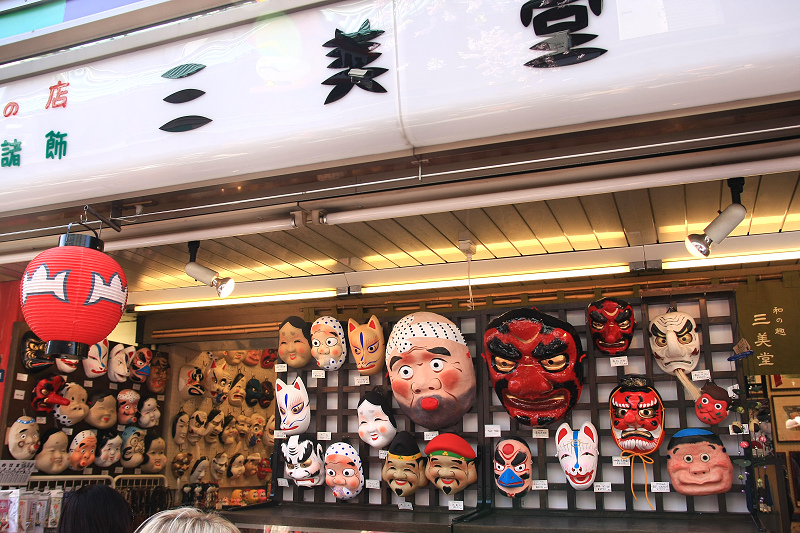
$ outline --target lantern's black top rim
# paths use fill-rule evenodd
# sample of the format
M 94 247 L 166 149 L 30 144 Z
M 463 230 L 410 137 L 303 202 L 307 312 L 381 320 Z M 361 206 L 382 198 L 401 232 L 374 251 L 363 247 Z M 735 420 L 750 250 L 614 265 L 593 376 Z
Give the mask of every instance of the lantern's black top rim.
M 72 234 L 68 233 L 61 236 L 59 240 L 59 247 L 64 246 L 76 246 L 94 249 L 102 252 L 104 248 L 104 244 L 102 240 L 91 235 L 79 234 Z

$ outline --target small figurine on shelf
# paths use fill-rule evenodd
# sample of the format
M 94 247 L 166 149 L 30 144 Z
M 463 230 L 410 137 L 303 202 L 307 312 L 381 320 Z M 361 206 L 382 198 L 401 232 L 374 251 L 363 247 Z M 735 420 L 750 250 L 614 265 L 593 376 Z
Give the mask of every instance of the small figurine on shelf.
M 242 489 L 234 489 L 231 494 L 231 497 L 228 503 L 232 506 L 239 506 L 243 505 L 242 494 Z

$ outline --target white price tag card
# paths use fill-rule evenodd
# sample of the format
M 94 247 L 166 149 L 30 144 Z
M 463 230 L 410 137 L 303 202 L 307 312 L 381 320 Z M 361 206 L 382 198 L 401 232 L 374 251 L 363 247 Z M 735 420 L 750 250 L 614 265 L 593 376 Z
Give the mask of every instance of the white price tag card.
M 366 488 L 369 489 L 379 489 L 380 487 L 380 481 L 378 480 L 371 479 L 367 479 L 365 483 Z
M 611 492 L 611 482 L 594 482 L 593 484 L 594 492 Z
M 549 430 L 546 428 L 534 428 L 532 431 L 532 437 L 535 438 L 544 439 L 548 439 L 549 437 Z
M 463 511 L 464 508 L 463 501 L 451 501 L 449 502 L 448 503 L 448 510 L 451 511 Z
M 694 381 L 711 380 L 711 374 L 709 370 L 695 370 L 691 372 L 691 380 Z
M 424 432 L 424 439 L 425 441 L 429 441 L 433 439 L 438 436 L 438 431 L 428 431 Z
M 93 387 L 93 381 L 91 380 L 85 380 L 83 383 L 84 388 L 89 388 Z
M 324 379 L 326 374 L 325 370 L 319 369 L 314 369 L 313 371 L 312 369 L 311 377 L 317 379 Z
M 485 437 L 500 437 L 501 433 L 500 426 L 498 425 L 491 424 L 489 425 L 485 425 Z
M 117 431 L 122 432 L 126 429 L 126 426 L 124 425 L 118 424 L 117 427 Z
M 657 482 L 653 481 L 655 482 L 651 482 L 651 492 L 655 493 L 660 492 L 664 493 L 666 492 L 670 492 L 670 486 L 669 482 Z
M 13 398 L 16 400 L 23 400 L 25 397 L 25 391 L 17 389 L 18 390 L 14 390 Z
M 378 452 L 380 460 L 381 459 L 386 459 L 388 456 L 388 450 L 382 449 Z
M 113 382 L 111 383 L 109 383 L 109 388 L 113 390 L 118 390 L 118 384 Z
M 280 363 L 282 364 L 275 364 L 274 367 L 276 372 L 287 372 L 288 370 L 288 365 L 284 363 Z
M 612 466 L 619 467 L 625 467 L 630 466 L 630 458 L 628 457 L 613 456 L 612 459 Z
M 46 417 L 36 417 L 36 423 L 39 424 L 46 424 L 47 420 Z
M 106 476 L 110 475 L 110 471 L 108 470 L 101 470 L 101 475 Z
M 161 394 L 162 395 L 157 395 L 157 401 L 165 401 L 165 395 Z
M 278 486 L 284 487 L 288 487 L 289 485 L 288 480 L 285 478 L 278 478 Z
M 84 474 L 87 475 L 92 475 L 93 473 L 93 469 L 91 468 L 85 468 L 83 471 Z
M 413 506 L 411 502 L 400 502 L 398 505 L 398 509 L 403 510 L 413 510 Z
M 320 441 L 330 441 L 332 437 L 331 436 L 331 432 L 323 431 L 319 431 L 321 432 L 317 432 L 317 440 Z
M 534 480 L 533 483 L 533 487 L 532 485 L 533 490 L 548 490 L 548 481 L 546 480 Z
M 739 386 L 738 384 L 734 384 L 729 387 L 727 387 L 727 391 L 729 395 L 732 399 L 738 399 Z
M 22 373 L 17 373 L 16 378 L 19 382 L 20 381 L 26 382 L 28 379 L 28 374 Z
M 615 367 L 628 366 L 628 357 L 626 356 L 619 356 L 617 357 L 611 357 L 610 359 L 610 363 L 612 367 Z
M 142 473 L 141 468 L 135 468 L 134 473 L 136 475 L 140 475 Z
M 62 431 L 66 434 L 71 436 L 73 433 L 73 428 L 69 427 L 67 427 L 62 429 Z
M 117 474 L 122 474 L 123 472 L 123 467 L 115 467 L 114 469 L 114 473 Z
M 359 375 L 354 378 L 354 381 L 355 385 L 369 385 L 370 381 L 370 376 L 363 376 Z
M 274 438 L 277 439 L 286 439 L 287 436 L 285 431 L 283 430 L 275 430 L 274 433 Z
M 141 385 L 137 383 L 136 383 L 132 385 L 133 390 L 139 390 L 141 389 Z

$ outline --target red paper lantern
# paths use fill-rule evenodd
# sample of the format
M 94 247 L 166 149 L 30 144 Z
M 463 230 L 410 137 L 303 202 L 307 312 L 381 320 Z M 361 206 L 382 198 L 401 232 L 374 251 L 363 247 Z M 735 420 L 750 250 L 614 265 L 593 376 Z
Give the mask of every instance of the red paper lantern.
M 105 339 L 119 323 L 127 301 L 127 280 L 122 268 L 114 259 L 103 253 L 103 241 L 92 236 L 76 234 L 66 234 L 60 238 L 58 247 L 45 250 L 29 263 L 24 273 L 21 285 L 21 304 L 23 315 L 31 330 L 44 341 L 48 342 L 46 354 L 51 357 L 86 358 L 90 346 Z

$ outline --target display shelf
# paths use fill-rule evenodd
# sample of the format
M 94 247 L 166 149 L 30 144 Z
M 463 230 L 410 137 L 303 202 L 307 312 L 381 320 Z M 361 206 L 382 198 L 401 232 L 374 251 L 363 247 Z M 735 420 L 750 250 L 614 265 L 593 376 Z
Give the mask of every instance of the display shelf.
M 256 509 L 242 508 L 225 511 L 221 514 L 242 529 L 271 525 L 290 526 L 294 528 L 307 528 L 335 530 L 343 530 L 430 533 L 450 533 L 452 520 L 465 512 L 454 512 L 422 510 L 407 511 L 366 505 L 328 505 L 323 508 L 313 504 L 281 503 L 275 506 Z

